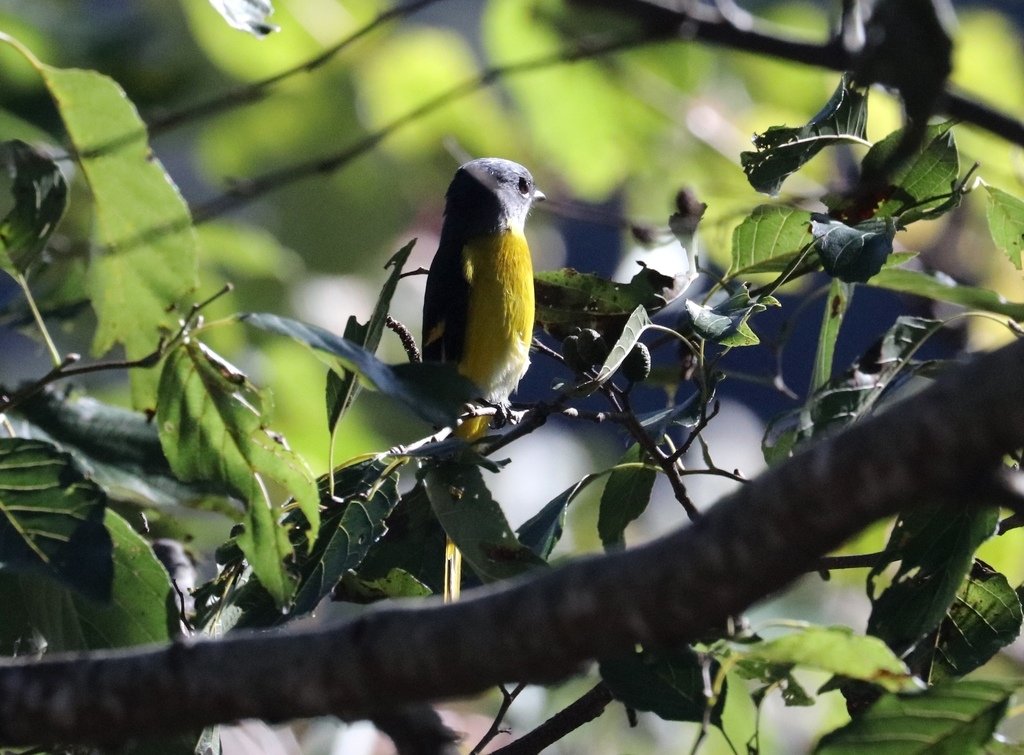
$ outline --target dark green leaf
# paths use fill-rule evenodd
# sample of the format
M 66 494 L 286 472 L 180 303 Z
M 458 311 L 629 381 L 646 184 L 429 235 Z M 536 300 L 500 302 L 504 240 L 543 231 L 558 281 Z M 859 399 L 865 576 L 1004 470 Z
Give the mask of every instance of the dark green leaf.
M 756 345 L 760 341 L 747 322 L 752 315 L 766 310 L 769 305 L 778 305 L 773 297 L 763 297 L 755 302 L 746 290 L 742 290 L 712 307 L 689 300 L 685 301 L 686 311 L 680 318 L 677 328 L 682 333 L 693 332 L 701 337 L 723 345 L 732 347 Z
M 12 274 L 25 274 L 32 263 L 36 261 L 61 218 L 67 205 L 67 184 L 60 169 L 52 160 L 22 141 L 14 140 L 0 143 L 0 166 L 10 174 L 12 181 L 10 189 L 14 205 L 0 223 L 0 269 Z
M 998 516 L 997 508 L 957 504 L 938 507 L 920 507 L 904 514 L 898 519 L 886 549 L 899 553 L 900 565 L 889 587 L 872 599 L 872 609 L 868 622 L 868 632 L 882 639 L 900 656 L 940 625 L 969 571 L 977 548 L 995 532 Z M 883 567 L 875 567 L 869 577 L 869 584 L 873 582 Z
M 0 438 L 0 571 L 12 573 L 31 573 L 42 574 L 84 595 L 103 601 L 110 600 L 113 577 L 112 542 L 103 522 L 106 497 L 98 486 L 84 477 L 74 464 L 71 457 L 45 442 L 16 438 Z
M 815 701 L 795 678 L 792 673 L 793 666 L 789 664 L 770 663 L 753 658 L 744 658 L 736 661 L 735 670 L 741 677 L 762 682 L 765 686 L 751 691 L 751 698 L 756 706 L 760 706 L 768 692 L 776 688 L 780 690 L 786 707 L 796 706 L 804 707 L 813 705 Z
M 617 372 L 626 358 L 639 341 L 644 331 L 651 326 L 651 321 L 647 312 L 642 306 L 638 306 L 631 314 L 622 328 L 621 334 L 610 350 L 599 370 L 593 384 L 603 384 Z
M 329 500 L 322 516 L 319 533 L 309 555 L 301 557 L 301 579 L 296 595 L 293 614 L 298 615 L 312 611 L 329 593 L 346 572 L 357 568 L 371 547 L 387 531 L 384 522 L 398 503 L 397 474 L 386 474 L 389 466 L 386 461 L 372 460 L 335 471 L 334 500 Z
M 755 151 L 742 152 L 740 157 L 743 168 L 752 187 L 761 193 L 776 194 L 787 177 L 796 171 L 825 147 L 842 142 L 863 143 L 867 116 L 867 94 L 851 87 L 845 74 L 824 108 L 802 127 L 773 126 L 765 132 L 754 137 Z
M 931 274 L 912 270 L 885 268 L 870 280 L 870 285 L 959 305 L 974 309 L 979 309 L 1006 316 L 1016 321 L 1024 320 L 1024 304 L 1008 301 L 1002 296 L 990 290 L 960 284 L 945 274 L 939 273 Z
M 987 662 L 1002 648 L 1018 638 L 1022 623 L 1022 611 L 1020 599 L 1005 577 L 982 562 L 975 560 L 970 573 L 961 585 L 939 630 L 929 681 L 933 683 L 963 676 Z
M 392 299 L 405 264 L 415 244 L 414 239 L 393 255 L 384 268 L 390 268 L 391 272 L 382 288 L 373 312 L 367 323 L 361 324 L 353 317 L 349 317 L 344 332 L 344 338 L 362 347 L 371 353 L 375 353 L 381 338 Z M 327 383 L 327 406 L 328 430 L 333 435 L 339 421 L 356 397 L 359 385 L 355 373 L 348 371 L 340 374 L 332 369 L 328 374 Z
M 987 214 L 988 228 L 997 247 L 1005 253 L 1013 265 L 1020 271 L 1022 264 L 1022 249 L 1024 249 L 1024 201 L 1006 192 L 991 186 L 985 186 L 988 193 Z
M 825 271 L 830 275 L 846 282 L 866 282 L 881 270 L 893 249 L 893 241 L 896 230 L 895 224 L 891 219 L 866 221 L 853 228 L 825 215 L 812 215 L 811 231 L 816 240 L 815 246 Z
M 960 681 L 936 686 L 919 695 L 886 694 L 864 713 L 847 725 L 823 738 L 814 752 L 818 755 L 842 755 L 869 752 L 879 755 L 911 755 L 929 753 L 972 753 L 987 742 L 1005 713 L 1008 700 L 1019 685 L 1004 681 Z
M 540 558 L 546 560 L 562 535 L 566 513 L 569 505 L 590 483 L 604 475 L 600 473 L 586 476 L 562 492 L 548 503 L 536 514 L 520 526 L 516 533 L 518 540 Z
M 395 568 L 399 568 L 430 588 L 436 593 L 441 593 L 445 552 L 445 534 L 432 509 L 423 484 L 419 482 L 412 490 L 401 495 L 399 502 L 385 522 L 387 532 L 370 549 L 357 572 L 360 578 L 371 581 L 384 578 Z
M 675 286 L 676 280 L 644 266 L 628 284 L 616 283 L 594 275 L 581 273 L 571 269 L 535 273 L 536 322 L 558 339 L 566 337 L 575 328 L 591 328 L 599 332 L 610 342 L 618 339 L 628 319 L 639 306 L 652 313 L 665 306 L 667 293 Z
M 656 470 L 639 466 L 643 461 L 644 454 L 638 445 L 634 444 L 619 461 L 619 465 L 631 465 L 627 468 L 613 469 L 601 497 L 598 524 L 598 531 L 604 546 L 607 550 L 618 549 L 625 547 L 624 532 L 628 524 L 641 515 L 648 505 L 657 475 Z
M 292 556 L 292 547 L 282 521 L 283 509 L 266 486 L 264 478 L 276 480 L 295 497 L 312 530 L 319 528 L 319 495 L 306 463 L 265 427 L 269 410 L 269 396 L 256 388 L 242 374 L 198 341 L 188 341 L 167 356 L 161 375 L 157 419 L 161 443 L 174 472 L 183 479 L 213 481 L 231 488 L 247 505 L 245 529 L 237 540 L 263 586 L 268 590 L 280 607 L 286 603 L 295 588 L 283 562 Z
M 666 720 L 702 722 L 710 704 L 705 693 L 705 670 L 698 655 L 688 647 L 676 650 L 640 651 L 615 659 L 601 661 L 599 667 L 602 678 L 616 699 L 633 709 L 652 712 Z M 725 687 L 710 713 L 709 722 L 721 727 L 721 712 L 724 705 Z M 714 678 L 716 664 L 709 661 L 712 665 L 707 674 L 709 678 Z
M 478 466 L 449 461 L 430 466 L 423 475 L 426 492 L 437 518 L 476 575 L 485 583 L 513 577 L 546 563 L 520 542 L 509 526 L 500 506 L 492 498 L 484 483 Z
M 780 205 L 758 205 L 735 229 L 732 236 L 732 257 L 731 270 L 737 274 L 747 274 L 755 272 L 781 272 L 799 251 L 813 240 L 810 232 L 811 216 L 809 212 Z
M 228 491 L 211 484 L 183 482 L 174 475 L 163 453 L 156 425 L 142 414 L 106 404 L 86 395 L 67 394 L 57 390 L 44 390 L 18 405 L 17 415 L 26 421 L 18 424 L 19 435 L 48 441 L 71 453 L 84 473 L 103 488 L 111 498 L 145 505 L 168 506 L 176 504 L 194 505 L 211 496 L 224 496 Z M 218 509 L 238 515 L 234 507 L 226 504 Z
M 312 348 L 333 355 L 344 369 L 357 373 L 366 384 L 400 402 L 427 421 L 440 426 L 451 425 L 465 403 L 478 395 L 479 391 L 450 364 L 434 363 L 387 365 L 361 346 L 318 327 L 287 318 L 265 313 L 243 314 L 240 319 L 260 329 L 289 337 Z

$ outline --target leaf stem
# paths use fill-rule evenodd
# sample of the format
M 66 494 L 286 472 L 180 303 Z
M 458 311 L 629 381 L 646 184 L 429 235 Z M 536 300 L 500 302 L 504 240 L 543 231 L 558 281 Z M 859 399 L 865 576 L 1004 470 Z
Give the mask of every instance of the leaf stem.
M 55 367 L 59 367 L 62 362 L 62 358 L 54 342 L 51 337 L 29 287 L 27 279 L 23 273 L 19 273 L 13 277 L 23 292 L 30 310 L 42 336 L 49 352 L 52 362 Z

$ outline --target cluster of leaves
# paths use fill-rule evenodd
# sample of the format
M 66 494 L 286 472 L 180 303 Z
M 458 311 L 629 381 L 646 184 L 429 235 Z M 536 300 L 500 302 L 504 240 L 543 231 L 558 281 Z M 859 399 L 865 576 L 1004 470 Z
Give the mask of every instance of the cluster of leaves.
M 824 272 L 830 287 L 815 358 L 813 391 L 800 409 L 773 422 L 763 448 L 772 464 L 819 435 L 841 428 L 892 399 L 911 378 L 926 379 L 941 366 L 913 359 L 920 347 L 944 322 L 902 317 L 852 369 L 833 376 L 835 344 L 856 285 L 868 285 L 959 305 L 1015 321 L 1024 320 L 1024 305 L 913 267 L 913 254 L 894 251 L 897 234 L 915 223 L 934 221 L 957 206 L 974 185 L 961 168 L 952 123 L 930 124 L 898 163 L 891 156 L 909 142 L 904 129 L 869 146 L 861 162 L 861 174 L 884 178 L 823 199 L 824 213 L 778 203 L 756 206 L 732 233 L 731 268 L 708 293 L 670 303 L 675 279 L 645 267 L 627 285 L 568 270 L 537 275 L 538 321 L 563 348 L 549 353 L 566 371 L 546 401 L 528 408 L 518 428 L 474 445 L 436 438 L 337 465 L 319 479 L 271 426 L 272 397 L 209 347 L 208 333 L 242 324 L 310 346 L 327 364 L 326 415 L 332 441 L 362 386 L 376 390 L 435 426 L 451 426 L 475 390 L 447 364 L 386 365 L 374 356 L 412 243 L 394 255 L 375 310 L 366 324 L 350 318 L 343 337 L 295 320 L 258 312 L 208 324 L 188 302 L 196 287 L 196 241 L 188 210 L 160 164 L 147 153 L 145 127 L 117 85 L 99 74 L 46 67 L 17 42 L 4 39 L 36 68 L 56 103 L 94 207 L 96 233 L 86 275 L 99 355 L 121 343 L 128 359 L 105 367 L 132 369 L 134 403 L 152 418 L 50 391 L 48 384 L 77 373 L 76 360 L 54 353 L 54 370 L 37 381 L 0 395 L 10 437 L 0 438 L 0 589 L 9 597 L 0 630 L 6 649 L 80 649 L 169 640 L 182 622 L 209 634 L 281 624 L 310 613 L 328 598 L 355 604 L 440 593 L 446 537 L 464 553 L 470 583 L 492 583 L 546 567 L 562 536 L 567 509 L 594 481 L 605 480 L 596 527 L 605 549 L 625 548 L 629 524 L 644 514 L 659 476 L 666 478 L 686 515 L 700 516 L 686 491 L 680 460 L 712 419 L 721 358 L 732 349 L 758 345 L 757 316 L 781 303 L 774 293 L 801 276 Z M 1019 590 L 973 554 L 996 530 L 997 510 L 980 507 L 906 513 L 870 576 L 872 612 L 866 637 L 842 628 L 796 627 L 780 638 L 722 637 L 671 651 L 646 649 L 600 662 L 600 676 L 618 699 L 635 710 L 721 727 L 725 699 L 755 681 L 754 703 L 776 688 L 792 706 L 814 702 L 793 673 L 796 668 L 826 671 L 859 715 L 819 744 L 825 753 L 869 742 L 928 741 L 948 751 L 989 742 L 1016 684 L 960 679 L 1018 636 L 1022 625 Z M 583 401 L 597 398 L 630 442 L 618 464 L 589 474 L 545 503 L 514 532 L 487 487 L 480 469 L 501 469 L 488 455 L 534 428 L 555 412 L 588 420 Z M 31 281 L 47 267 L 46 244 L 68 205 L 68 182 L 54 157 L 21 141 L 2 145 L 14 203 L 0 224 L 0 267 L 20 282 L 32 309 Z M 844 77 L 823 110 L 805 126 L 773 128 L 758 137 L 742 163 L 754 189 L 773 194 L 812 157 L 840 143 L 865 144 L 868 94 Z M 145 536 L 132 526 L 144 512 L 155 533 L 175 536 L 176 506 L 218 510 L 238 523 L 217 554 L 218 574 L 193 592 L 195 611 L 188 610 Z M 650 415 L 632 411 L 631 392 L 647 375 L 634 367 L 645 340 L 678 343 L 668 380 L 672 402 Z M 995 242 L 1020 268 L 1024 202 L 987 185 L 989 226 Z M 884 567 L 899 561 L 887 587 L 877 588 Z M 720 475 L 705 447 L 703 472 Z M 748 280 L 762 273 L 775 276 L 757 288 Z M 415 478 L 403 493 L 400 476 Z

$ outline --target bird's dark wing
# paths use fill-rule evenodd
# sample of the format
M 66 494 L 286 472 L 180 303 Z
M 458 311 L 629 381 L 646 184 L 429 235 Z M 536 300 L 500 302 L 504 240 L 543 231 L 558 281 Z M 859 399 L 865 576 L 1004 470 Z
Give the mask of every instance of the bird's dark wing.
M 423 355 L 425 360 L 459 362 L 463 352 L 470 288 L 465 276 L 463 261 L 463 243 L 445 229 L 442 233 L 440 243 L 429 272 L 424 300 L 423 317 Z

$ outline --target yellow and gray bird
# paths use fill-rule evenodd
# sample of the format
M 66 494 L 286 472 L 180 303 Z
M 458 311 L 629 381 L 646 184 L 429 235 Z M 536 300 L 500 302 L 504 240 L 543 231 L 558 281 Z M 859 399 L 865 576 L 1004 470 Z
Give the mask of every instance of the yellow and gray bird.
M 459 371 L 481 390 L 480 399 L 503 407 L 528 369 L 535 312 L 532 261 L 524 230 L 526 218 L 534 202 L 545 199 L 526 167 L 500 158 L 480 158 L 459 167 L 447 191 L 445 214 L 439 245 L 429 272 L 423 308 L 423 345 L 424 359 L 457 363 Z M 445 599 L 457 599 L 461 577 L 461 556 L 449 539 L 446 557 Z M 468 441 L 483 436 L 489 425 L 489 416 L 467 419 L 455 433 Z

